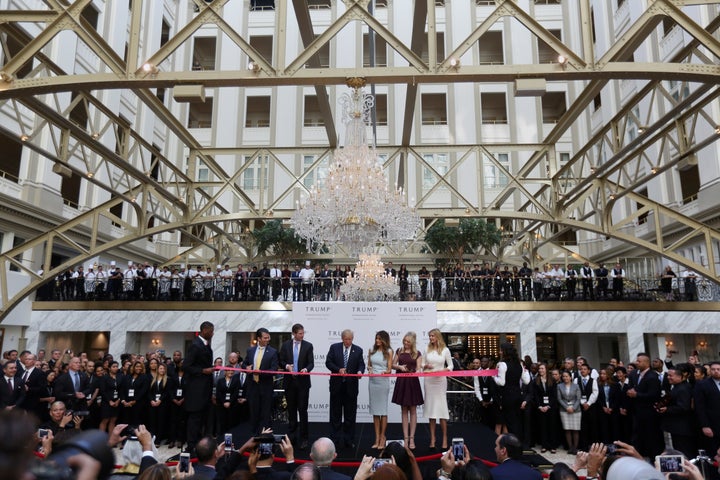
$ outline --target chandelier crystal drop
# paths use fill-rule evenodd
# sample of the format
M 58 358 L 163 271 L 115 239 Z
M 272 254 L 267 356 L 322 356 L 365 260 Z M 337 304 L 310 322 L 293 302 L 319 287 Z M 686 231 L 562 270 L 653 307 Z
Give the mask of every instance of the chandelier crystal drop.
M 346 145 L 334 151 L 323 189 L 313 187 L 304 203 L 299 203 L 291 219 L 292 226 L 297 234 L 307 241 L 308 250 L 318 252 L 326 249 L 334 252 L 339 246 L 352 256 L 373 249 L 379 245 L 397 244 L 414 239 L 419 231 L 420 219 L 414 209 L 408 206 L 402 188 L 388 189 L 388 182 L 374 146 L 368 145 L 366 132 L 374 100 L 372 96 L 363 93 L 363 80 L 353 79 L 351 93 L 344 93 L 340 100 L 342 108 L 342 120 L 346 127 Z
M 341 285 L 340 292 L 346 301 L 384 301 L 397 300 L 399 293 L 399 288 L 395 278 L 385 272 L 383 263 L 378 254 L 360 254 L 360 260 L 357 262 L 354 276 L 346 278 L 346 283 Z

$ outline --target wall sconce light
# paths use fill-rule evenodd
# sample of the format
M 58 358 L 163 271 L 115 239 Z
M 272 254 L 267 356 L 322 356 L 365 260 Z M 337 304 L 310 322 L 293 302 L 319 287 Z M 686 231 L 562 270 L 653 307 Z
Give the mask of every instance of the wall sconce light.
M 568 61 L 567 57 L 563 56 L 564 55 L 559 55 L 557 58 L 558 63 L 563 69 L 567 68 Z
M 252 71 L 254 73 L 258 73 L 261 69 L 260 65 L 256 62 L 251 60 L 248 64 L 248 70 Z
M 152 345 L 156 346 L 160 345 L 161 342 L 159 338 L 153 338 L 151 341 Z
M 665 343 L 666 347 L 670 347 L 674 345 L 674 342 L 671 340 L 667 340 L 669 341 L 665 341 Z
M 698 342 L 698 348 L 703 349 L 707 348 L 708 346 L 708 342 L 706 341 L 702 341 Z
M 146 63 L 142 65 L 142 70 L 146 73 L 151 75 L 155 75 L 159 72 L 159 68 L 155 65 L 151 63 Z
M 452 68 L 458 70 L 461 64 L 461 63 L 460 59 L 456 57 L 451 57 L 449 61 L 449 66 Z

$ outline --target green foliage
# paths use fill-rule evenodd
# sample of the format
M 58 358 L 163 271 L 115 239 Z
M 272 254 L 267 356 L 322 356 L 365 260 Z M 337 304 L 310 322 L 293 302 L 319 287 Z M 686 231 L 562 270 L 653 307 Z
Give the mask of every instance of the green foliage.
M 282 221 L 276 219 L 268 222 L 261 228 L 257 228 L 251 232 L 256 243 L 259 254 L 272 255 L 284 263 L 296 258 L 301 258 L 307 253 L 306 242 L 296 235 L 294 229 L 287 227 L 283 227 Z
M 501 242 L 501 233 L 493 223 L 489 223 L 482 219 L 460 218 L 458 226 L 448 226 L 443 219 L 439 220 L 428 229 L 425 236 L 425 242 L 433 252 L 445 254 L 459 263 L 463 263 L 463 255 L 468 254 L 479 255 L 483 249 L 487 251 Z

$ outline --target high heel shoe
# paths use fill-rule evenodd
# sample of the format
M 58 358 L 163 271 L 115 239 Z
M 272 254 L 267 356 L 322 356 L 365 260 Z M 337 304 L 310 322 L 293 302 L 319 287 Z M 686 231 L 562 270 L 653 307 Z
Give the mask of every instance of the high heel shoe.
M 409 449 L 413 450 L 416 448 L 414 440 L 414 436 L 410 436 L 412 437 L 409 437 L 408 446 Z

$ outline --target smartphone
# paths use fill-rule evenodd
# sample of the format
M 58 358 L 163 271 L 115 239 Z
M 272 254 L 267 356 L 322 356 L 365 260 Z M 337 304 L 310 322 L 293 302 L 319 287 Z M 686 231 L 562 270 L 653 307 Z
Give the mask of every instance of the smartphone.
M 605 445 L 606 447 L 606 455 L 608 456 L 617 455 L 617 447 L 614 443 L 610 443 Z
M 464 438 L 457 437 L 452 439 L 452 451 L 455 461 L 464 461 Z
M 42 428 L 38 430 L 38 437 L 41 439 L 47 437 L 48 435 L 49 430 L 47 429 L 42 429 Z
M 73 411 L 73 415 L 76 416 L 81 417 L 85 417 L 89 416 L 90 412 L 87 410 L 79 410 L 77 411 Z
M 661 455 L 655 457 L 656 465 L 659 469 L 661 473 L 668 473 L 683 472 L 684 470 L 682 463 L 682 456 L 678 455 Z
M 273 434 L 273 439 L 274 443 L 280 444 L 283 440 L 285 437 L 285 435 L 283 434 Z
M 372 465 L 371 471 L 374 472 L 379 468 L 386 464 L 387 463 L 391 462 L 391 459 L 377 458 L 379 459 L 375 459 Z
M 225 433 L 224 436 L 224 443 L 225 451 L 228 452 L 232 451 L 233 440 L 233 436 L 232 433 Z
M 387 446 L 391 443 L 397 443 L 404 447 L 405 445 L 405 443 L 403 439 L 398 439 L 396 440 L 386 440 L 385 445 L 386 446 Z
M 179 463 L 179 471 L 183 473 L 189 473 L 190 458 L 190 454 L 187 452 L 185 452 L 180 454 Z
M 260 443 L 258 447 L 258 452 L 262 455 L 272 455 L 273 451 L 273 443 Z

